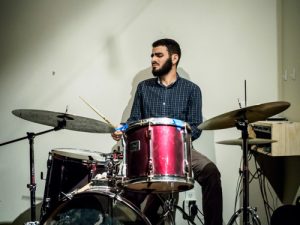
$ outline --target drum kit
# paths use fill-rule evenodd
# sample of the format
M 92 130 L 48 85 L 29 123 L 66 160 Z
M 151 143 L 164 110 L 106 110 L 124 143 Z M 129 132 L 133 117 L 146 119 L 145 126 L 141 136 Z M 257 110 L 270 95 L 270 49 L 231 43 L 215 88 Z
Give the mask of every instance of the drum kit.
M 24 137 L 0 144 L 1 146 L 22 140 L 28 139 L 30 147 L 30 184 L 26 185 L 30 189 L 31 205 L 31 224 L 141 224 L 152 225 L 139 208 L 123 197 L 121 193 L 127 190 L 148 193 L 176 193 L 189 190 L 194 187 L 191 165 L 191 128 L 186 122 L 169 118 L 149 118 L 129 124 L 122 137 L 123 149 L 114 151 L 110 153 L 102 153 L 83 149 L 63 148 L 51 149 L 47 163 L 47 175 L 41 212 L 40 223 L 36 219 L 35 191 L 36 187 L 34 165 L 34 138 L 46 133 L 63 129 L 95 133 L 112 133 L 115 129 L 111 124 L 88 118 L 67 114 L 41 110 L 19 109 L 11 112 L 16 116 L 29 121 L 54 127 L 48 130 L 37 133 L 29 133 Z M 290 104 L 286 102 L 273 102 L 242 108 L 216 117 L 199 124 L 198 129 L 207 130 L 224 129 L 236 126 L 242 133 L 242 138 L 234 141 L 230 140 L 222 144 L 238 144 L 242 146 L 244 155 L 247 154 L 249 144 L 259 144 L 267 140 L 249 140 L 247 130 L 248 124 L 260 120 L 264 120 L 287 109 Z M 248 169 L 246 156 L 243 156 L 244 165 L 243 169 L 244 183 L 243 207 L 236 215 L 242 211 L 245 221 L 249 216 L 249 210 Z M 182 210 L 185 219 L 189 220 L 189 216 Z M 192 220 L 188 222 L 195 224 Z

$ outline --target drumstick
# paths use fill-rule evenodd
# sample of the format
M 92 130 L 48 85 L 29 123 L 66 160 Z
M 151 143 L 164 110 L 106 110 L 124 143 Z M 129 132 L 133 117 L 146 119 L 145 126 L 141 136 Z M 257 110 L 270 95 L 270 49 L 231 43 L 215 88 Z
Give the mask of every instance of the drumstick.
M 78 189 L 76 193 L 80 193 L 84 191 L 89 189 L 92 183 L 91 181 L 90 183 L 89 183 L 82 187 L 83 188 Z
M 81 99 L 82 100 L 92 109 L 105 121 L 110 125 L 113 127 L 116 127 L 105 117 L 103 117 L 105 116 L 101 114 L 97 109 L 92 106 L 85 100 L 80 96 L 79 96 Z

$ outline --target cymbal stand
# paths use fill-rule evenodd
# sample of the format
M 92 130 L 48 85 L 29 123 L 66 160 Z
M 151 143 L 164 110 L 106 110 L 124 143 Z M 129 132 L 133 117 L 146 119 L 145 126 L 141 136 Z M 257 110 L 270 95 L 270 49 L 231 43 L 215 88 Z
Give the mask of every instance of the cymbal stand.
M 64 128 L 65 124 L 65 120 L 59 122 L 58 126 L 52 129 L 51 129 L 37 133 L 29 132 L 27 132 L 27 136 L 26 136 L 3 143 L 0 143 L 0 146 L 2 146 L 13 143 L 19 141 L 27 139 L 29 140 L 30 163 L 30 183 L 26 185 L 30 192 L 30 198 L 31 218 L 31 222 L 27 223 L 28 224 L 35 224 L 36 222 L 36 199 L 35 194 L 36 190 L 35 173 L 34 154 L 34 138 L 37 136 L 53 131 L 57 131 Z
M 249 175 L 248 158 L 247 160 L 248 154 L 248 136 L 249 138 L 248 129 L 248 122 L 245 118 L 245 115 L 242 115 L 240 119 L 236 121 L 236 126 L 238 130 L 241 130 L 242 135 L 242 139 L 243 161 L 242 169 L 243 191 L 243 207 L 236 211 L 229 221 L 228 224 L 229 225 L 233 224 L 239 214 L 243 213 L 243 225 L 246 225 L 253 224 L 251 221 L 252 221 L 257 225 L 261 225 L 258 215 L 256 213 L 256 209 L 253 208 L 249 206 Z M 250 222 L 249 214 L 250 214 L 252 219 Z

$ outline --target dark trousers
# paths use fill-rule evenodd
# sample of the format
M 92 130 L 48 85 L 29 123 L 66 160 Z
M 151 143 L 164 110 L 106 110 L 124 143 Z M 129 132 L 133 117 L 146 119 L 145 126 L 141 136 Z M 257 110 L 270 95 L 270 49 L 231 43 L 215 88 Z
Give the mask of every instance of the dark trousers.
M 192 150 L 192 167 L 194 175 L 194 179 L 199 183 L 202 189 L 202 205 L 204 217 L 204 221 L 205 225 L 222 225 L 222 216 L 223 208 L 221 180 L 221 176 L 219 171 L 214 163 L 210 161 L 207 157 L 203 155 L 199 152 L 195 150 Z
M 221 176 L 219 171 L 213 162 L 212 162 L 205 156 L 196 150 L 192 150 L 192 168 L 195 180 L 201 185 L 202 191 L 202 205 L 204 217 L 204 221 L 205 225 L 222 225 L 222 209 L 223 204 L 222 199 Z M 145 205 L 143 212 L 148 218 L 153 225 L 159 221 L 159 216 L 158 211 L 159 207 L 163 205 L 162 198 L 166 198 L 166 194 L 159 197 L 155 194 L 149 194 L 129 191 L 125 191 L 123 196 L 129 200 L 141 209 L 141 204 L 145 199 L 147 197 Z M 178 194 L 177 199 L 178 201 Z

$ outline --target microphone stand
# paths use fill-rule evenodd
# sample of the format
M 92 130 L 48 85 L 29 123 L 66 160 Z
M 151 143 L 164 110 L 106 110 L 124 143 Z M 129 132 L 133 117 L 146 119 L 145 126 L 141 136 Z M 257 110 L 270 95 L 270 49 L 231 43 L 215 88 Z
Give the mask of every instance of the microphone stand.
M 0 143 L 0 146 L 2 146 L 16 142 L 26 139 L 30 140 L 29 141 L 30 162 L 30 183 L 26 185 L 30 192 L 30 198 L 31 218 L 31 222 L 28 224 L 35 224 L 36 218 L 36 199 L 35 195 L 36 189 L 35 174 L 34 153 L 34 139 L 35 137 L 49 132 L 56 131 L 60 130 L 64 128 L 66 124 L 66 120 L 63 120 L 58 122 L 58 126 L 52 129 L 51 129 L 37 133 L 29 132 L 27 132 L 27 136 L 26 136 L 3 143 Z

